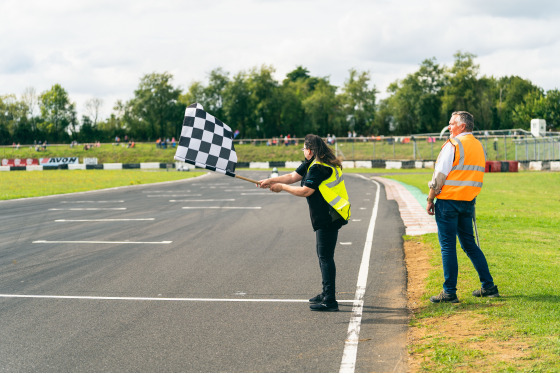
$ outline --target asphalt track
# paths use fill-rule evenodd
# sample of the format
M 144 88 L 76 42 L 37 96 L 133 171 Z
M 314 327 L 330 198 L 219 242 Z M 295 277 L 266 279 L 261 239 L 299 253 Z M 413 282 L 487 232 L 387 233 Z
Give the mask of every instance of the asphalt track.
M 401 372 L 405 371 L 407 315 L 406 304 L 406 275 L 402 246 L 403 225 L 395 200 L 387 200 L 383 185 L 357 174 L 345 174 L 352 207 L 352 221 L 340 231 L 336 254 L 339 313 L 310 312 L 306 300 L 320 292 L 320 276 L 306 201 L 285 193 L 275 194 L 238 179 L 212 174 L 203 177 L 177 182 L 121 188 L 93 192 L 0 202 L 0 372 Z M 267 177 L 267 172 L 247 171 L 242 175 L 255 179 Z

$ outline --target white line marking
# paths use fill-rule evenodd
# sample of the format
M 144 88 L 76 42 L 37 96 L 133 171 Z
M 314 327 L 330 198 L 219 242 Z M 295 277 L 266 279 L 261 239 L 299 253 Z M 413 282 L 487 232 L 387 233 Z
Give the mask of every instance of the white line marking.
M 153 221 L 156 219 L 154 218 L 140 218 L 138 219 L 59 219 L 54 221 L 57 222 L 111 222 L 130 221 Z
M 359 222 L 362 220 L 360 219 L 352 219 L 352 222 Z
M 244 195 L 260 195 L 277 196 L 290 196 L 290 194 L 272 193 L 274 192 L 269 191 L 267 192 L 259 192 L 245 193 L 241 193 L 242 197 Z
M 230 184 L 228 183 L 213 183 L 209 184 L 199 183 L 192 183 L 193 186 L 226 186 Z
M 44 244 L 42 243 L 51 244 L 171 244 L 173 241 L 150 242 L 144 242 L 122 241 L 54 241 L 40 240 L 31 242 L 34 244 Z
M 341 245 L 352 245 L 352 242 L 340 242 Z
M 185 199 L 183 200 L 169 200 L 169 202 L 218 202 L 231 201 L 235 201 L 235 199 Z
M 147 195 L 147 197 L 194 197 L 201 196 L 201 194 L 163 194 L 159 195 Z
M 261 209 L 263 208 L 259 206 L 257 207 L 229 207 L 211 206 L 207 206 L 205 207 L 184 207 L 181 209 Z
M 175 190 L 152 190 L 150 191 L 141 191 L 144 193 L 150 193 L 148 194 L 157 193 L 175 193 L 180 192 L 185 193 L 189 193 L 192 191 L 190 190 L 183 190 L 179 191 Z
M 85 211 L 89 211 L 108 210 L 125 210 L 128 208 L 50 208 L 49 211 Z
M 265 302 L 288 303 L 308 303 L 308 300 L 304 299 L 244 299 L 226 298 L 222 299 L 218 298 L 214 299 L 210 298 L 176 298 L 154 297 L 122 297 L 100 296 L 78 296 L 56 295 L 33 295 L 11 294 L 0 294 L 0 298 L 21 298 L 44 299 L 75 299 L 98 300 L 110 300 L 133 301 L 191 301 L 214 302 Z M 354 303 L 356 300 L 338 300 L 339 303 Z
M 224 192 L 254 192 L 255 190 L 259 191 L 258 190 L 256 187 L 253 189 L 247 189 L 243 190 L 237 189 L 225 189 Z
M 363 299 L 365 294 L 369 269 L 370 256 L 373 243 L 374 233 L 381 187 L 378 182 L 373 181 L 377 186 L 375 201 L 369 225 L 364 248 L 362 260 L 358 276 L 357 286 L 352 311 L 352 315 L 349 323 L 347 336 L 340 367 L 340 373 L 354 373 L 356 364 L 360 328 L 361 324 L 363 308 Z
M 77 203 L 124 203 L 124 200 L 108 200 L 102 201 L 91 200 L 87 201 L 61 201 L 61 203 L 66 203 L 70 204 Z

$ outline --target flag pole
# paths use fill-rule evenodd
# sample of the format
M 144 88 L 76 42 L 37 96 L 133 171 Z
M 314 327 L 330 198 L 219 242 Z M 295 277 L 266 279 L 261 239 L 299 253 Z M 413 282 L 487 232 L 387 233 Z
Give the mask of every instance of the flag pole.
M 237 178 L 247 181 L 257 184 L 259 184 L 259 182 L 255 180 L 244 177 L 243 176 L 235 175 L 235 178 Z

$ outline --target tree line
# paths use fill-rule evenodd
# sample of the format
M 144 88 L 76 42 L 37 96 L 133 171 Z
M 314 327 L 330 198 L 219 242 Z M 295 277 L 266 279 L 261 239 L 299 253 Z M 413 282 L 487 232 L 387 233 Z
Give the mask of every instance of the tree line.
M 206 110 L 239 132 L 238 138 L 268 138 L 285 134 L 301 137 L 308 133 L 331 134 L 344 137 L 349 133 L 361 135 L 401 135 L 439 132 L 447 123 L 452 111 L 466 110 L 474 114 L 477 130 L 490 130 L 516 128 L 529 129 L 531 118 L 544 118 L 549 129 L 560 126 L 560 90 L 545 91 L 528 80 L 517 76 L 495 77 L 481 76 L 479 65 L 475 63 L 475 54 L 459 52 L 455 53 L 453 66 L 440 65 L 434 58 L 424 60 L 416 71 L 389 85 L 387 98 L 376 100 L 378 93 L 372 81 L 370 72 L 351 69 L 343 85 L 338 87 L 330 83 L 329 77 L 312 77 L 307 69 L 299 65 L 280 82 L 274 79 L 275 67 L 264 65 L 232 75 L 219 67 L 211 71 L 206 82 L 195 81 L 185 90 L 173 85 L 173 77 L 169 72 L 144 74 L 130 101 L 116 101 L 109 118 L 99 120 L 102 99 L 92 98 L 85 104 L 85 114 L 78 118 L 76 107 L 63 87 L 58 84 L 39 94 L 29 87 L 19 98 L 14 94 L 0 95 L 0 144 L 20 143 L 29 144 L 36 140 L 46 140 L 50 143 L 76 141 L 80 142 L 111 141 L 117 136 L 122 138 L 126 135 L 137 141 L 154 141 L 158 138 L 179 138 L 185 107 L 194 102 L 202 103 Z

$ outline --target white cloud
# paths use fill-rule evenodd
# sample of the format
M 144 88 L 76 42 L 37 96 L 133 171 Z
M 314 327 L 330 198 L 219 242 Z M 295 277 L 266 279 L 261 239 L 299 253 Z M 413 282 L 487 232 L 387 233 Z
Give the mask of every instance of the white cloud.
M 175 76 L 175 84 L 185 89 L 194 80 L 205 81 L 210 70 L 220 67 L 233 74 L 264 64 L 275 66 L 279 80 L 298 65 L 306 67 L 312 75 L 329 76 L 333 84 L 342 86 L 350 68 L 369 71 L 382 97 L 388 84 L 416 70 L 423 59 L 435 57 L 440 64 L 452 65 L 454 53 L 459 50 L 476 54 L 483 75 L 520 75 L 547 90 L 560 87 L 558 60 L 560 52 L 560 3 L 547 1 L 498 0 L 428 1 L 400 0 L 389 1 L 281 0 L 277 1 L 257 0 L 221 1 L 151 0 L 50 0 L 9 0 L 0 2 L 0 33 L 11 37 L 0 38 L 0 94 L 21 94 L 26 87 L 34 87 L 39 94 L 58 82 L 68 91 L 80 112 L 88 98 L 97 97 L 104 99 L 104 115 L 108 116 L 116 100 L 129 100 L 144 73 L 168 71 Z

